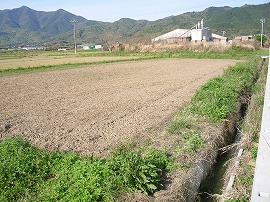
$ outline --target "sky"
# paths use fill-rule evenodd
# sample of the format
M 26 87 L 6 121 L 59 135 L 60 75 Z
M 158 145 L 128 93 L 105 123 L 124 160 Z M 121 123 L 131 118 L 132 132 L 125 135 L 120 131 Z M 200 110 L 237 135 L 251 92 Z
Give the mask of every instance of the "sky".
M 186 12 L 201 11 L 212 6 L 219 7 L 224 6 L 239 7 L 246 4 L 254 5 L 266 3 L 270 3 L 270 0 L 196 0 L 189 1 L 171 0 L 0 0 L 0 10 L 18 8 L 24 5 L 38 11 L 55 11 L 59 9 L 63 9 L 76 15 L 81 16 L 89 20 L 94 20 L 108 22 L 113 22 L 123 18 L 129 18 L 137 20 L 143 19 L 152 21 L 174 15 L 178 15 Z

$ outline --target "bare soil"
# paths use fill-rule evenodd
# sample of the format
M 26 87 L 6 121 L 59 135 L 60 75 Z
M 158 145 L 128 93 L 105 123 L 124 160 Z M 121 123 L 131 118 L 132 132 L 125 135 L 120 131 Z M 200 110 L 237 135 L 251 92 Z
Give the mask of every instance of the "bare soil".
M 64 56 L 32 56 L 30 57 L 21 58 L 15 59 L 6 59 L 0 60 L 0 70 L 3 69 L 17 68 L 19 67 L 23 68 L 40 66 L 57 65 L 67 64 L 82 63 L 89 63 L 96 62 L 109 61 L 122 60 L 135 59 L 140 57 L 130 56 L 122 56 L 116 57 L 118 56 L 108 57 L 84 57 L 68 56 L 70 57 Z
M 72 150 L 87 155 L 107 156 L 118 144 L 133 143 L 142 144 L 148 141 L 157 142 L 161 145 L 166 144 L 166 138 L 160 136 L 166 124 L 175 115 L 179 108 L 189 101 L 197 89 L 208 80 L 213 77 L 222 74 L 224 69 L 238 61 L 232 60 L 186 59 L 160 59 L 154 60 L 93 65 L 72 69 L 41 72 L 0 77 L 0 87 L 1 91 L 0 98 L 0 134 L 2 139 L 8 136 L 22 135 L 34 145 L 44 149 L 66 151 Z

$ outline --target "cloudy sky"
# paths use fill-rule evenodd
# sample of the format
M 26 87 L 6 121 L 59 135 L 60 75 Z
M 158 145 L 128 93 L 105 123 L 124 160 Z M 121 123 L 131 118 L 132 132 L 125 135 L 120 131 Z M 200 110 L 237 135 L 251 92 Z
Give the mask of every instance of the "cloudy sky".
M 174 15 L 178 15 L 186 12 L 197 11 L 201 11 L 208 7 L 215 6 L 217 7 L 224 6 L 238 7 L 247 4 L 256 5 L 270 2 L 269 0 L 206 0 L 181 1 L 179 0 L 0 0 L 0 10 L 17 8 L 24 5 L 39 11 L 55 11 L 61 8 L 74 14 L 79 15 L 89 20 L 95 20 L 111 22 L 116 21 L 122 18 L 130 18 L 138 20 L 140 19 L 155 20 Z

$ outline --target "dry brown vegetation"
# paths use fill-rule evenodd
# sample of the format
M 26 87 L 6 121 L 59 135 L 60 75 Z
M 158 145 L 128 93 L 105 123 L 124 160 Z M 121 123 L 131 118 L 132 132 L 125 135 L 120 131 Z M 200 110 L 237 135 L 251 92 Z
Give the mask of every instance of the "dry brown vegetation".
M 125 51 L 128 52 L 135 52 L 133 51 L 142 52 L 158 52 L 179 51 L 181 50 L 199 52 L 222 52 L 228 50 L 232 50 L 233 46 L 237 46 L 243 48 L 247 50 L 256 50 L 259 46 L 255 43 L 243 43 L 245 42 L 237 43 L 229 43 L 223 42 L 225 43 L 219 42 L 196 42 L 198 43 L 192 42 L 173 42 L 159 41 L 161 42 L 157 42 L 150 44 L 134 44 L 136 45 L 131 44 L 125 45 Z

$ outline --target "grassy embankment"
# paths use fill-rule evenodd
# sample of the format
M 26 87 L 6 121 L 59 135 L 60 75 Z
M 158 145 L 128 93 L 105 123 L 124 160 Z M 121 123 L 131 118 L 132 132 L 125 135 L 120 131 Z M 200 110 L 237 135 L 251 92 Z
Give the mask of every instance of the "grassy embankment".
M 172 134 L 180 135 L 184 138 L 180 141 L 185 143 L 179 145 L 178 151 L 175 152 L 181 156 L 185 155 L 184 161 L 180 163 L 184 165 L 191 165 L 195 158 L 187 153 L 197 153 L 205 148 L 205 143 L 212 140 L 213 138 L 209 128 L 213 128 L 214 130 L 224 123 L 228 114 L 231 112 L 236 110 L 236 103 L 238 98 L 246 89 L 251 87 L 253 83 L 253 74 L 258 64 L 258 59 L 253 59 L 246 62 L 238 63 L 234 66 L 226 70 L 222 76 L 211 79 L 196 92 L 191 101 L 186 107 L 182 108 L 175 118 L 167 128 L 168 131 Z M 215 131 L 215 134 L 220 133 L 220 131 Z
M 251 101 L 247 117 L 241 127 L 242 129 L 243 139 L 241 142 L 241 147 L 245 150 L 243 160 L 241 162 L 237 172 L 239 175 L 236 176 L 235 188 L 230 201 L 234 202 L 239 201 L 249 201 L 253 180 L 253 175 L 255 167 L 255 160 L 257 153 L 258 135 L 260 130 L 260 126 L 264 95 L 264 87 L 266 80 L 267 69 L 265 67 L 263 72 L 259 72 L 259 81 L 254 85 L 253 74 L 258 65 L 259 58 L 243 63 L 238 63 L 237 65 L 226 70 L 222 76 L 212 79 L 199 89 L 194 96 L 189 104 L 179 112 L 174 121 L 166 128 L 173 134 L 183 135 L 182 141 L 183 142 L 176 152 L 180 159 L 185 159 L 182 161 L 178 161 L 183 165 L 187 165 L 192 166 L 192 162 L 196 161 L 196 156 L 195 152 L 199 153 L 207 148 L 206 143 L 213 139 L 210 128 L 219 128 L 220 124 L 226 122 L 226 118 L 229 113 L 236 110 L 236 102 L 241 93 L 247 90 L 252 93 L 252 101 Z M 220 133 L 214 129 L 212 129 L 213 134 Z
M 266 62 L 262 71 L 259 76 L 257 83 L 253 86 L 252 91 L 252 95 L 245 119 L 241 126 L 241 133 L 242 139 L 239 144 L 238 148 L 243 148 L 244 150 L 243 154 L 240 159 L 240 164 L 235 169 L 235 173 L 237 173 L 232 191 L 227 197 L 231 198 L 226 202 L 245 202 L 250 201 L 251 193 L 252 189 L 255 166 L 256 156 L 257 158 L 258 145 L 263 107 L 264 102 L 265 86 L 268 71 Z
M 157 150 L 148 145 L 143 148 L 137 149 L 130 147 L 125 147 L 116 150 L 114 154 L 110 157 L 103 159 L 92 157 L 82 157 L 73 153 L 64 153 L 41 151 L 32 147 L 25 141 L 19 138 L 3 140 L 0 144 L 0 201 L 15 201 L 19 200 L 26 201 L 72 201 L 76 200 L 87 201 L 105 201 L 114 199 L 123 192 L 134 191 L 138 191 L 150 194 L 162 188 L 164 172 L 170 172 L 174 166 L 173 159 L 167 155 L 166 151 Z M 195 155 L 206 146 L 200 135 L 201 129 L 191 124 L 203 121 L 208 121 L 214 124 L 221 122 L 225 119 L 227 114 L 235 107 L 234 103 L 246 86 L 251 85 L 253 72 L 257 65 L 257 60 L 251 60 L 246 63 L 240 63 L 232 67 L 225 71 L 223 76 L 211 80 L 202 87 L 195 95 L 190 104 L 181 110 L 176 118 L 168 128 L 170 132 L 180 136 L 183 140 L 179 145 L 177 155 Z M 191 166 L 193 162 L 181 162 L 185 165 Z M 247 58 L 250 53 L 246 53 Z M 207 54 L 203 57 L 208 58 Z M 184 168 L 181 166 L 176 169 Z

